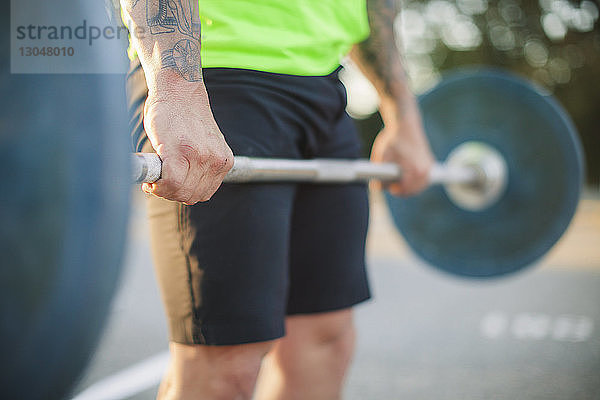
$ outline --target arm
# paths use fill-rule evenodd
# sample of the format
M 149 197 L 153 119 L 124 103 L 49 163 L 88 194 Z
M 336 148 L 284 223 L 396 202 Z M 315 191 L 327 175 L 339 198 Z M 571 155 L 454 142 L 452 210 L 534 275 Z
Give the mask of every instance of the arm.
M 403 168 L 403 176 L 401 182 L 389 186 L 389 190 L 394 194 L 403 195 L 415 193 L 427 187 L 429 172 L 434 162 L 423 128 L 417 102 L 408 87 L 393 29 L 393 23 L 399 9 L 397 0 L 367 0 L 367 8 L 371 32 L 370 37 L 352 49 L 350 56 L 376 88 L 380 98 L 380 110 L 385 126 L 375 140 L 372 151 L 372 159 L 376 161 L 397 163 Z
M 163 161 L 162 178 L 154 184 L 143 184 L 143 190 L 158 196 L 188 204 L 208 200 L 220 185 L 222 180 L 233 164 L 233 156 L 222 135 L 212 115 L 206 90 L 202 79 L 200 59 L 200 24 L 197 0 L 120 0 L 134 46 L 143 67 L 149 91 L 144 110 L 144 128 L 153 148 Z

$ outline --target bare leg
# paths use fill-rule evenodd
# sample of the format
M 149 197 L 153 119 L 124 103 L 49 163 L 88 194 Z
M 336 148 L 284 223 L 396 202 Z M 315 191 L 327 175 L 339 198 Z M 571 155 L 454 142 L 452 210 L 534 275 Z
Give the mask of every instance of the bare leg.
M 161 400 L 172 398 L 171 390 L 173 386 L 172 385 L 172 371 L 173 369 L 172 362 L 170 362 L 159 386 L 156 399 Z
M 298 400 L 302 399 L 321 400 L 332 400 L 341 398 L 344 377 L 353 355 L 355 336 L 352 311 L 348 309 L 340 311 L 318 314 L 291 316 L 286 319 L 286 336 L 277 341 L 270 353 L 265 357 L 261 371 L 256 393 L 256 400 Z
M 217 346 L 185 345 L 171 342 L 170 346 L 171 356 L 171 363 L 163 381 L 160 386 L 157 399 L 162 400 L 222 400 L 251 400 L 262 359 L 274 342 L 267 342 L 230 346 Z

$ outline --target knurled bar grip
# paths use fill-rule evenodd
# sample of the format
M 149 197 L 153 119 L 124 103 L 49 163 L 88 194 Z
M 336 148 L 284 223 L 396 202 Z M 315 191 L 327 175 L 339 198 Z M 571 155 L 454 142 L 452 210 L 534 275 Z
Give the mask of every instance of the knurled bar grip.
M 236 156 L 233 167 L 225 177 L 224 182 L 233 183 L 262 182 L 280 182 L 287 181 L 292 182 L 335 183 L 364 182 L 374 179 L 384 181 L 391 181 L 400 180 L 402 173 L 400 167 L 393 163 L 376 163 L 364 160 L 315 159 L 309 160 L 300 160 L 265 158 L 257 158 Z M 147 182 L 151 183 L 156 181 L 160 178 L 162 164 L 160 158 L 154 153 L 135 153 L 132 157 L 132 178 L 137 183 Z M 436 163 L 430 174 L 430 184 L 447 183 L 465 183 L 475 181 L 478 174 L 471 168 L 448 168 L 442 164 Z

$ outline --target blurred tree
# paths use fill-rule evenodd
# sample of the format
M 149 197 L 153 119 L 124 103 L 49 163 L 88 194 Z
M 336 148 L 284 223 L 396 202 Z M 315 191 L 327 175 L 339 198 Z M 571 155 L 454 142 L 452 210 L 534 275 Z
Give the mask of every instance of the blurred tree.
M 457 67 L 476 64 L 497 66 L 511 70 L 540 84 L 555 95 L 571 115 L 580 133 L 586 157 L 588 183 L 598 185 L 600 181 L 600 31 L 598 26 L 599 8 L 598 3 L 590 1 L 545 0 L 404 0 L 403 9 L 397 21 L 397 31 L 402 44 L 406 67 L 414 90 L 419 93 L 434 85 L 440 78 L 441 72 Z M 380 123 L 376 115 L 365 121 L 358 122 L 360 129 L 372 131 Z

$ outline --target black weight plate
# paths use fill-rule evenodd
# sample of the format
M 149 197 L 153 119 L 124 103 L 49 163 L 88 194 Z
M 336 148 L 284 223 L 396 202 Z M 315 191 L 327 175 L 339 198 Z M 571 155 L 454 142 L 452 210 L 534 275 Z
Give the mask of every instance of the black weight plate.
M 442 186 L 432 186 L 420 195 L 409 198 L 398 198 L 386 193 L 388 204 L 397 226 L 412 249 L 429 264 L 449 273 L 473 277 L 492 277 L 517 271 L 533 263 L 546 253 L 563 234 L 576 210 L 582 185 L 582 154 L 574 126 L 567 114 L 553 98 L 521 78 L 495 70 L 471 70 L 454 73 L 419 99 L 426 131 L 437 160 L 444 160 L 455 147 L 466 141 L 475 140 L 489 144 L 502 154 L 508 166 L 508 183 L 506 191 L 497 203 L 484 210 L 475 212 L 459 208 L 448 198 Z
M 0 47 L 5 55 L 0 62 L 0 86 L 3 97 L 0 101 L 0 168 L 2 175 L 0 194 L 0 352 L 2 359 L 0 370 L 1 397 L 7 399 L 64 399 L 89 360 L 103 328 L 119 274 L 125 239 L 129 197 L 128 137 L 126 127 L 123 75 L 22 75 L 9 73 L 10 36 L 7 30 L 0 41 Z M 5 1 L 1 15 L 2 27 L 9 28 L 9 2 Z

